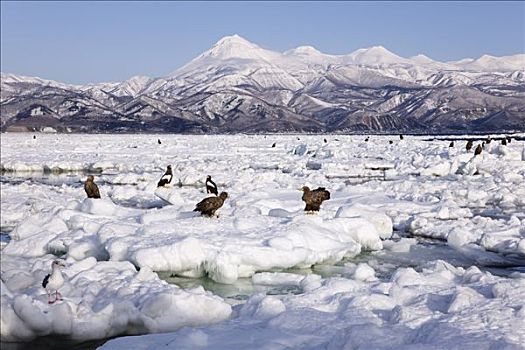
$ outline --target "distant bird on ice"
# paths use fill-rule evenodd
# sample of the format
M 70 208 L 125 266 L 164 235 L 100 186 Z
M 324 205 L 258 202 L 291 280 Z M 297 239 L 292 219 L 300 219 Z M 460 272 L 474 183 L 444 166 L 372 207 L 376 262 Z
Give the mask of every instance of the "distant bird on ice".
M 216 210 L 217 210 L 221 207 L 228 196 L 227 192 L 221 192 L 219 196 L 207 197 L 197 204 L 194 210 L 199 212 L 203 215 L 210 217 L 214 215 Z
M 308 212 L 318 212 L 323 201 L 330 199 L 330 192 L 325 189 L 324 187 L 320 187 L 312 191 L 307 185 L 302 187 L 303 194 L 302 199 L 306 204 L 306 205 L 304 210 Z
M 159 145 L 162 144 L 161 140 L 159 139 L 158 138 L 158 143 Z
M 400 139 L 401 140 L 405 139 L 404 138 L 402 134 L 399 135 Z
M 33 135 L 33 139 L 36 139 L 36 135 Z
M 474 155 L 475 156 L 476 156 L 482 153 L 482 149 L 483 149 L 481 145 L 478 145 L 475 150 Z
M 491 143 L 491 139 L 489 135 L 486 140 L 486 144 L 490 144 Z
M 162 187 L 168 184 L 170 184 L 173 178 L 172 170 L 171 165 L 168 165 L 167 168 L 166 172 L 163 175 L 159 181 L 157 187 Z
M 274 148 L 275 148 L 276 144 L 277 143 L 273 143 L 271 147 Z
M 96 184 L 94 181 L 94 176 L 90 174 L 84 184 L 84 188 L 88 198 L 94 198 L 96 199 L 101 198 L 98 186 Z
M 450 148 L 454 147 L 454 141 L 451 141 L 449 145 Z
M 325 137 L 324 139 L 324 143 L 327 143 L 327 139 Z
M 501 145 L 507 145 L 507 139 L 503 138 L 501 141 Z
M 471 140 L 469 140 L 466 145 L 466 150 L 468 153 L 471 149 L 473 145 L 473 141 Z
M 393 144 L 393 141 L 391 140 L 389 140 L 389 144 Z
M 65 267 L 64 263 L 58 260 L 54 260 L 52 263 L 52 273 L 45 276 L 43 281 L 42 286 L 46 291 L 48 295 L 48 303 L 51 304 L 59 300 L 63 300 L 61 295 L 58 290 L 62 287 L 64 283 L 64 279 L 62 274 L 60 270 L 61 267 Z M 51 301 L 51 297 L 54 290 L 55 299 Z
M 510 143 L 511 143 L 512 139 L 511 137 L 507 137 L 507 142 Z
M 366 137 L 364 141 L 367 142 L 369 141 L 369 137 Z
M 216 184 L 212 180 L 210 175 L 208 175 L 206 179 L 206 192 L 215 194 L 217 197 L 218 193 L 218 189 Z

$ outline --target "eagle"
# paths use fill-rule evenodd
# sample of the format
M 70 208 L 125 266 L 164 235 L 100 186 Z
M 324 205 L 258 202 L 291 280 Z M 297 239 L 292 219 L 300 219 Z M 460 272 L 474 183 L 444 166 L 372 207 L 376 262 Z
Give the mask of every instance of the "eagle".
M 217 186 L 212 180 L 210 175 L 208 175 L 206 179 L 206 193 L 212 193 L 218 196 L 218 190 Z
M 321 205 L 323 201 L 330 199 L 330 192 L 325 189 L 324 187 L 320 187 L 312 191 L 309 187 L 303 185 L 302 189 L 303 193 L 302 199 L 306 204 L 305 208 L 304 210 L 308 212 L 319 211 Z
M 158 143 L 159 145 L 162 144 L 161 140 L 159 139 L 158 138 Z
M 399 135 L 400 140 L 403 140 L 404 138 L 402 134 Z
M 451 141 L 449 145 L 450 148 L 454 147 L 454 141 Z
M 199 212 L 203 215 L 210 217 L 214 215 L 216 210 L 217 210 L 221 207 L 228 196 L 227 192 L 221 192 L 219 196 L 207 197 L 197 204 L 194 210 Z
M 466 150 L 468 153 L 471 149 L 473 145 L 473 141 L 471 140 L 469 140 L 466 145 Z
M 476 156 L 482 153 L 482 149 L 483 149 L 481 145 L 478 145 L 475 150 L 474 155 L 475 156 Z
M 84 188 L 88 198 L 101 198 L 98 186 L 94 183 L 94 176 L 90 174 L 84 184 Z
M 507 145 L 507 139 L 505 138 L 504 137 L 501 141 L 501 145 Z
M 159 181 L 157 187 L 162 187 L 168 184 L 170 184 L 173 178 L 172 170 L 171 165 L 168 165 L 166 171 Z

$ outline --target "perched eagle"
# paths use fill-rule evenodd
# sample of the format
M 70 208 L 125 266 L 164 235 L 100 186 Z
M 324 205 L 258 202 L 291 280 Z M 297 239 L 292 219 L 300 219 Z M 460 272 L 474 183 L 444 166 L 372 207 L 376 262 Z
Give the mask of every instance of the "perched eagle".
M 471 140 L 469 140 L 466 145 L 466 150 L 468 153 L 471 149 L 473 145 L 473 141 Z
M 218 196 L 218 190 L 217 186 L 212 180 L 210 175 L 208 175 L 206 179 L 206 192 L 208 193 L 212 193 Z
M 208 197 L 197 204 L 194 210 L 199 212 L 203 215 L 210 217 L 214 215 L 216 210 L 217 210 L 221 207 L 228 196 L 227 192 L 221 192 L 220 196 Z
M 478 145 L 475 150 L 474 155 L 475 156 L 476 156 L 482 153 L 482 149 L 483 149 L 481 145 Z
M 304 211 L 319 211 L 321 205 L 323 201 L 330 199 L 330 192 L 325 189 L 324 187 L 320 187 L 312 191 L 309 187 L 303 185 L 302 189 L 303 193 L 302 199 L 306 204 Z
M 158 138 L 158 143 L 159 145 L 162 144 L 161 140 L 159 139 Z
M 451 141 L 449 145 L 450 148 L 454 147 L 454 141 Z
M 168 184 L 170 184 L 173 178 L 172 170 L 171 165 L 168 165 L 166 171 L 159 181 L 157 187 L 162 187 Z
M 94 176 L 90 174 L 84 184 L 84 188 L 88 198 L 101 198 L 98 186 L 94 183 Z
M 402 134 L 399 135 L 400 140 L 403 140 L 404 138 Z
M 507 145 L 507 139 L 503 138 L 501 141 L 501 145 Z

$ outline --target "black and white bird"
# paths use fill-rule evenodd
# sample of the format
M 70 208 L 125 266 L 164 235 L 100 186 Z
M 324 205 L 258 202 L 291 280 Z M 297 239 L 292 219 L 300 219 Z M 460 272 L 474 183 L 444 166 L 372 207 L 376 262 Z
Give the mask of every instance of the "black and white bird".
M 166 172 L 163 175 L 159 181 L 157 187 L 162 187 L 167 185 L 170 184 L 173 178 L 173 175 L 171 165 L 168 165 L 167 168 Z
M 66 265 L 57 259 L 52 262 L 52 270 L 51 274 L 46 275 L 42 283 L 42 287 L 46 290 L 48 297 L 48 303 L 51 304 L 55 303 L 56 301 L 63 300 L 62 296 L 59 292 L 59 288 L 63 286 L 64 282 L 64 278 L 60 269 Z M 54 290 L 55 297 L 54 300 L 51 299 L 52 295 Z
M 218 196 L 218 189 L 216 184 L 212 180 L 210 175 L 208 175 L 205 182 L 206 186 L 206 193 L 212 193 Z

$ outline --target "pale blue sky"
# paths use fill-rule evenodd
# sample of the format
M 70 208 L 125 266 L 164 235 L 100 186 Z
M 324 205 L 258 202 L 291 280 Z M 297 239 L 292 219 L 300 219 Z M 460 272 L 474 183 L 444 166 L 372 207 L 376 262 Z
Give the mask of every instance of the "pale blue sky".
M 406 58 L 421 53 L 437 60 L 446 61 L 489 54 L 497 56 L 525 53 L 525 2 L 228 2 L 1 2 L 1 68 L 3 72 L 34 76 L 72 83 L 80 83 L 124 80 L 134 75 L 161 76 L 171 72 L 210 47 L 223 36 L 236 33 L 265 48 L 283 51 L 302 45 L 309 44 L 326 53 L 335 54 L 349 53 L 359 48 L 380 45 Z

